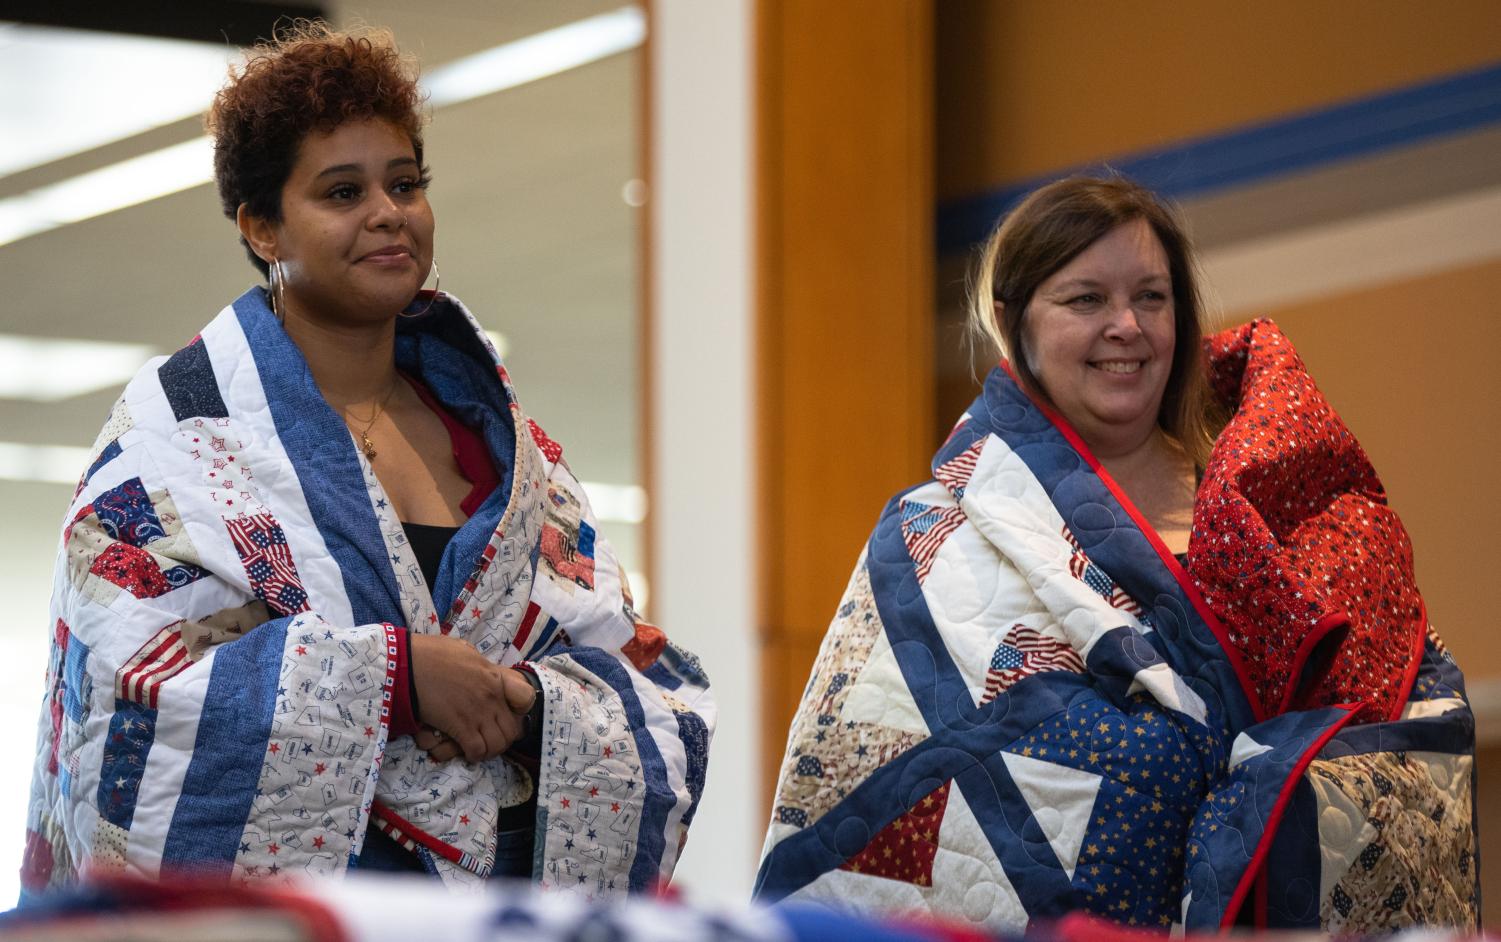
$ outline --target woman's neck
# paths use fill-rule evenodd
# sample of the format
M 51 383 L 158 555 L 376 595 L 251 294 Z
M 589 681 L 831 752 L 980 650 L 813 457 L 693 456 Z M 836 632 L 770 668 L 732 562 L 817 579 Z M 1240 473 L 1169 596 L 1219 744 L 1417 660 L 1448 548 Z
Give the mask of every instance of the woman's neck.
M 1105 444 L 1088 443 L 1095 456 L 1110 474 L 1114 478 L 1124 486 L 1127 480 L 1137 479 L 1160 472 L 1164 466 L 1178 464 L 1182 453 L 1161 430 L 1154 426 L 1146 436 L 1128 444 L 1118 441 Z
M 1194 465 L 1190 457 L 1165 433 L 1159 429 L 1130 450 L 1097 456 L 1105 469 L 1131 500 L 1172 552 L 1182 552 L 1188 548 L 1196 486 Z
M 351 405 L 379 401 L 386 397 L 396 379 L 394 355 L 394 322 L 384 321 L 371 324 L 332 324 L 299 317 L 289 312 L 283 326 L 287 333 L 300 349 L 323 396 L 337 410 Z

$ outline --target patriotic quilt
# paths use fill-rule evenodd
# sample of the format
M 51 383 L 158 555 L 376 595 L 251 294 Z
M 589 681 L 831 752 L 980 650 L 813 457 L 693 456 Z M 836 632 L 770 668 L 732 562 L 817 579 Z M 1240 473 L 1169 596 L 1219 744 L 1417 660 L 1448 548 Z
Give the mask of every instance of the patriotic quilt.
M 1129 925 L 1211 931 L 1238 923 L 1359 934 L 1423 924 L 1474 929 L 1478 914 L 1472 719 L 1459 670 L 1430 626 L 1413 578 L 1411 545 L 1363 451 L 1319 391 L 1284 335 L 1261 320 L 1208 341 L 1211 386 L 1229 415 L 1200 483 L 1185 569 L 1060 416 L 1027 396 L 1004 366 L 995 370 L 932 464 L 933 479 L 892 499 L 868 540 L 821 647 L 788 739 L 755 891 L 762 901 L 815 900 L 863 910 L 940 913 L 1006 932 L 1078 911 Z
M 477 322 L 456 300 L 440 294 L 430 314 L 398 324 L 397 365 L 422 380 L 451 413 L 483 434 L 504 481 L 450 542 L 434 585 L 427 584 L 379 481 L 256 288 L 234 301 L 183 350 L 149 364 L 129 383 L 103 428 L 64 524 L 52 600 L 52 645 L 27 822 L 23 885 L 30 895 L 90 875 L 183 873 L 230 882 L 342 873 L 356 865 L 371 822 L 413 851 L 452 889 L 480 885 L 495 864 L 498 812 L 537 796 L 534 880 L 598 898 L 652 888 L 672 873 L 702 790 L 714 709 L 699 663 L 636 613 L 626 578 L 558 444 L 523 414 L 506 372 Z M 409 737 L 391 738 L 389 723 L 400 628 L 461 636 L 498 664 L 531 663 L 544 688 L 543 753 L 536 774 L 503 756 L 480 764 L 431 762 Z

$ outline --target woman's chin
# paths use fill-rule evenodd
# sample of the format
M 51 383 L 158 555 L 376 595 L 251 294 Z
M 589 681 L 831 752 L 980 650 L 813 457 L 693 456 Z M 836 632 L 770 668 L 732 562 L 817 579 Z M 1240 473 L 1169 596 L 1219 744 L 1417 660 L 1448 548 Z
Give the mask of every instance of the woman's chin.
M 382 285 L 352 294 L 365 316 L 375 316 L 382 320 L 391 319 L 410 306 L 416 299 L 418 288 L 409 283 L 398 285 Z
M 1150 411 L 1151 404 L 1148 397 L 1128 393 L 1124 394 L 1102 395 L 1083 397 L 1081 403 L 1096 421 L 1114 424 L 1129 424 L 1138 419 L 1144 413 Z
M 1090 428 L 1096 436 L 1107 436 L 1118 441 L 1123 438 L 1149 434 L 1156 427 L 1157 409 L 1155 403 L 1134 401 L 1108 401 L 1091 404 L 1087 411 L 1088 420 L 1073 424 Z

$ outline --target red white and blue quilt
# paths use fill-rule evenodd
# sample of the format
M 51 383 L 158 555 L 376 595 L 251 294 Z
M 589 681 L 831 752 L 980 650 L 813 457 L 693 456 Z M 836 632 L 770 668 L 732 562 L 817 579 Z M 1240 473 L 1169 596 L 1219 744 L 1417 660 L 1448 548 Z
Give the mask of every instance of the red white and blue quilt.
M 1079 910 L 1136 926 L 1212 930 L 1239 922 L 1357 934 L 1428 923 L 1474 929 L 1477 917 L 1472 719 L 1459 671 L 1430 626 L 1413 578 L 1411 545 L 1366 456 L 1275 325 L 1262 320 L 1213 337 L 1207 344 L 1211 386 L 1229 415 L 1200 482 L 1186 567 L 1174 557 L 1065 421 L 997 368 L 932 464 L 933 479 L 893 498 L 879 518 L 823 642 L 789 737 L 756 886 L 760 900 L 819 900 L 860 910 L 937 912 L 1008 932 Z
M 456 300 L 440 295 L 431 313 L 398 327 L 397 360 L 452 412 L 484 436 L 504 480 L 451 541 L 434 586 L 427 584 L 381 484 L 256 288 L 232 303 L 180 352 L 146 365 L 113 407 L 65 521 L 52 600 L 52 649 L 29 809 L 23 885 L 30 894 L 92 874 L 127 873 L 155 877 L 183 871 L 233 881 L 343 872 L 358 860 L 370 822 L 418 853 L 449 887 L 476 886 L 494 867 L 499 810 L 537 796 L 535 881 L 600 898 L 653 887 L 672 872 L 702 790 L 714 708 L 698 663 L 637 614 L 623 572 L 559 446 L 523 415 L 509 378 L 475 319 Z M 536 774 L 504 756 L 479 764 L 433 764 L 410 738 L 389 736 L 397 628 L 461 636 L 499 664 L 532 663 L 544 689 L 543 752 Z

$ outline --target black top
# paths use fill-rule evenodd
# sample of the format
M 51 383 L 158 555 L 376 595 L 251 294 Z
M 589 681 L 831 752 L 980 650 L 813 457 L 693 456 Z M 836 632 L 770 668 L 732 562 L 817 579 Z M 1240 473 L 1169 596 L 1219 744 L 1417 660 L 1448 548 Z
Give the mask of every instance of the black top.
M 420 569 L 429 587 L 436 585 L 439 566 L 443 554 L 448 544 L 460 528 L 455 526 L 435 526 L 403 522 L 402 526 Z

